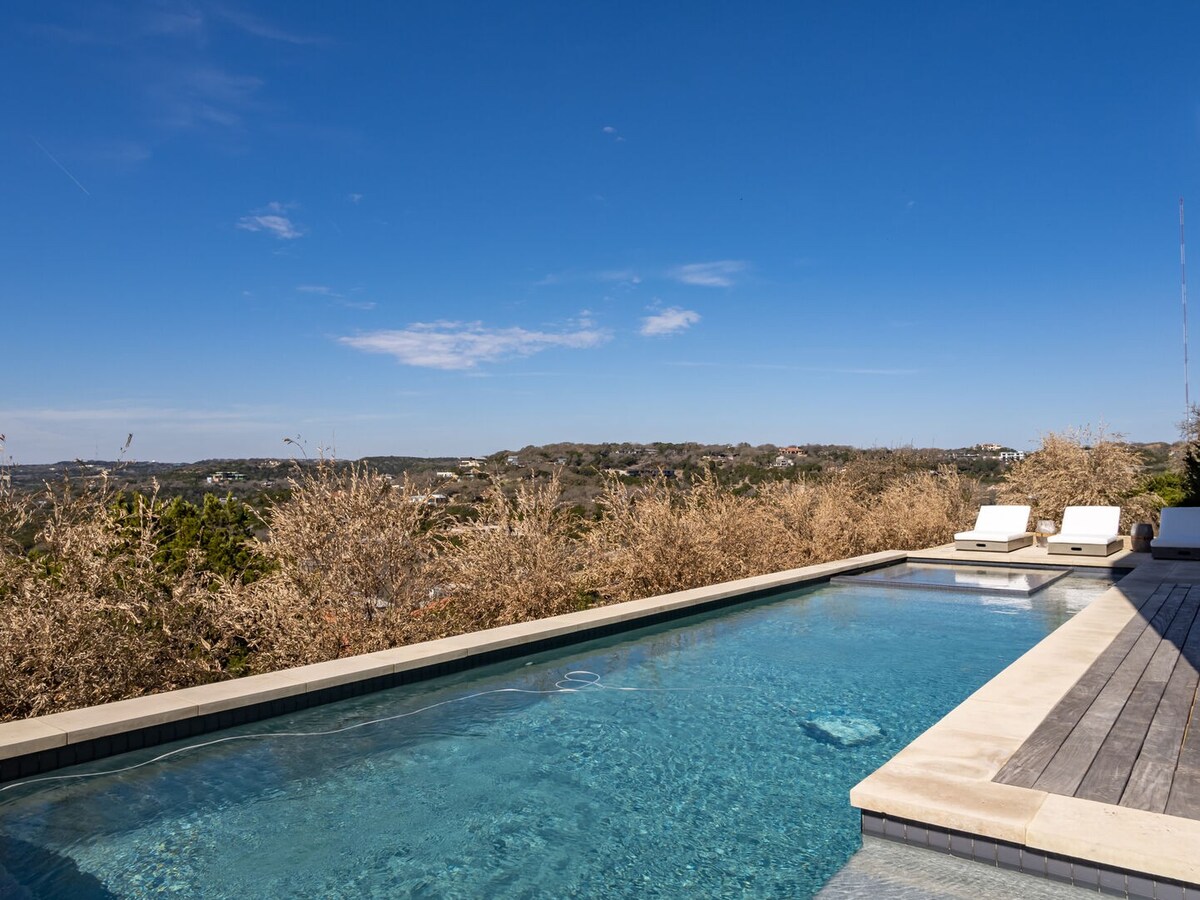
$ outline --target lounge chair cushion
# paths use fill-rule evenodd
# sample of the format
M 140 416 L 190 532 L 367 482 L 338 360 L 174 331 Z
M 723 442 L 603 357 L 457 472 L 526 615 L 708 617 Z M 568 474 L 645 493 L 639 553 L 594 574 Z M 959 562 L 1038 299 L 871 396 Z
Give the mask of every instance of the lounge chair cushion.
M 980 508 L 974 528 L 969 531 L 956 534 L 954 540 L 999 541 L 1011 541 L 1022 537 L 1026 534 L 1030 511 L 1030 505 L 985 505 Z
M 1152 547 L 1200 548 L 1200 507 L 1183 507 L 1179 508 L 1165 508 L 1161 512 L 1159 535 L 1151 541 Z
M 1064 510 L 1062 526 L 1058 535 L 1050 538 L 1051 543 L 1107 543 L 1119 537 L 1119 529 L 1121 509 L 1116 506 L 1071 506 Z

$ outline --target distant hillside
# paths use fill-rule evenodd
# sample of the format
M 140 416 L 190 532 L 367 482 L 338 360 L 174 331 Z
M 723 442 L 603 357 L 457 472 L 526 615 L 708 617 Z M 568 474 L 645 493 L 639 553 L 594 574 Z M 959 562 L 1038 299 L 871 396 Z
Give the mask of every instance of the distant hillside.
M 479 459 L 452 457 L 372 456 L 357 461 L 395 479 L 407 475 L 454 504 L 473 505 L 492 482 L 510 486 L 521 480 L 549 478 L 557 469 L 565 487 L 564 498 L 568 503 L 588 505 L 598 493 L 606 473 L 631 483 L 661 473 L 685 483 L 702 470 L 712 470 L 723 485 L 747 491 L 760 483 L 820 476 L 859 462 L 876 464 L 890 459 L 902 467 L 933 469 L 948 464 L 986 484 L 997 483 L 1008 466 L 1022 455 L 1017 450 L 989 443 L 967 448 L 864 448 L 824 444 L 734 444 L 597 442 L 593 443 L 560 442 L 497 451 Z M 95 478 L 108 471 L 130 490 L 149 491 L 156 482 L 164 496 L 181 496 L 194 502 L 209 493 L 228 494 L 260 506 L 287 492 L 287 477 L 298 469 L 318 464 L 315 459 L 285 458 L 210 459 L 187 463 L 87 460 L 10 467 L 8 473 L 15 488 L 30 489 L 65 478 Z M 1142 452 L 1148 475 L 1166 471 L 1181 453 L 1182 441 L 1133 444 Z

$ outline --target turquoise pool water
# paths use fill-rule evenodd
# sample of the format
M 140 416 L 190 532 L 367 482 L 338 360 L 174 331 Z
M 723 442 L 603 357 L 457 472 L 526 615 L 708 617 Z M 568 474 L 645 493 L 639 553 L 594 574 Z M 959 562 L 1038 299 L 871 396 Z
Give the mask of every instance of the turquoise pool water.
M 840 584 L 807 588 L 764 601 L 249 725 L 190 743 L 247 735 L 273 735 L 216 743 L 118 774 L 18 786 L 0 793 L 0 897 L 549 897 L 811 897 L 859 848 L 858 820 L 847 799 L 849 788 L 1110 584 L 1097 578 L 1069 577 L 1028 598 Z M 166 745 L 60 772 L 70 775 L 132 766 L 185 745 Z M 284 735 L 341 729 L 324 737 Z

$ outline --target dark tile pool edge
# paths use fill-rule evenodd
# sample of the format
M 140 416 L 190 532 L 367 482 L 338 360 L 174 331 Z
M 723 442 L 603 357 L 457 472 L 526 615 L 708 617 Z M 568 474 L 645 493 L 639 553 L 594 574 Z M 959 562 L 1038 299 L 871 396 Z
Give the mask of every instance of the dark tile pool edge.
M 861 811 L 861 832 L 866 835 L 971 860 L 979 863 L 1085 888 L 1108 896 L 1125 897 L 1131 900 L 1200 900 L 1200 885 L 1107 865 L 1090 860 L 1042 851 L 1019 844 L 867 811 Z
M 923 555 L 919 553 L 909 553 L 907 562 L 917 564 L 980 567 L 1011 568 L 1024 568 L 1042 570 L 1070 569 L 1072 574 L 1086 577 L 1091 576 L 1118 580 L 1136 571 L 1136 565 L 1126 565 L 1080 564 L 1076 557 L 1064 557 L 1062 562 L 994 559 L 985 560 L 944 558 L 939 556 Z
M 864 572 L 901 562 L 900 558 L 864 559 L 861 565 L 844 567 L 829 563 L 806 568 L 829 571 L 738 593 L 722 594 L 686 605 L 651 611 L 637 616 L 490 649 L 400 671 L 242 705 L 220 711 L 193 715 L 0 759 L 0 784 L 42 775 L 55 770 L 128 752 L 197 736 L 367 694 L 443 676 L 685 618 L 726 607 L 758 601 L 801 588 L 828 583 L 835 575 Z M 237 683 L 235 679 L 214 684 Z

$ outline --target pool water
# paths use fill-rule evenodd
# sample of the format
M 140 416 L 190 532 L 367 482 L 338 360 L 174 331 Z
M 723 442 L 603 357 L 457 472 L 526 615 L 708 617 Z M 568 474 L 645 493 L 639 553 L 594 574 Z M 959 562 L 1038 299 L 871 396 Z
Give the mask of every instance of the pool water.
M 1112 583 L 1095 577 L 1071 576 L 1028 598 L 856 585 L 821 585 L 734 608 L 314 709 L 191 741 L 212 744 L 145 765 L 138 764 L 189 744 L 165 745 L 54 773 L 62 776 L 137 766 L 122 773 L 17 786 L 0 792 L 0 896 L 59 897 L 660 897 L 697 896 L 810 897 L 842 867 L 860 845 L 857 814 L 848 804 L 848 789 Z

